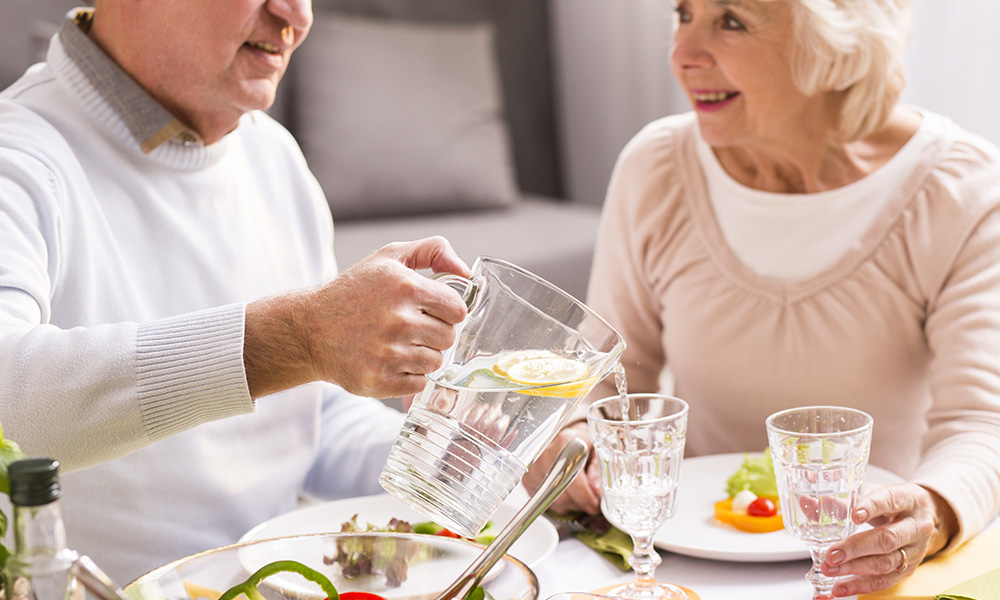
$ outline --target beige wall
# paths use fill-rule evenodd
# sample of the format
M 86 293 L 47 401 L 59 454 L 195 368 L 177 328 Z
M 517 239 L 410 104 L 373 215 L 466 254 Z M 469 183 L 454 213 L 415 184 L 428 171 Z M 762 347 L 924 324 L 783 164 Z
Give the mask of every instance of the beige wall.
M 646 123 L 661 116 L 686 109 L 686 102 L 670 73 L 668 58 L 673 2 L 669 0 L 551 0 L 556 60 L 558 74 L 557 89 L 563 146 L 566 150 L 564 162 L 569 198 L 592 204 L 601 204 L 615 160 L 625 143 Z

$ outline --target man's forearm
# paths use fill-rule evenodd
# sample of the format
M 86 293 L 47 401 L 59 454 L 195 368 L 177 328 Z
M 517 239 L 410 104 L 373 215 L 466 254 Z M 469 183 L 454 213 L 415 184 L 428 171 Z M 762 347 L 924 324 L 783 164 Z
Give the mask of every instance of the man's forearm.
M 247 381 L 251 396 L 255 398 L 287 389 L 316 380 L 307 341 L 308 337 L 302 334 L 309 328 L 305 321 L 305 294 L 289 294 L 248 303 L 246 310 L 246 319 L 244 341 L 244 359 Z

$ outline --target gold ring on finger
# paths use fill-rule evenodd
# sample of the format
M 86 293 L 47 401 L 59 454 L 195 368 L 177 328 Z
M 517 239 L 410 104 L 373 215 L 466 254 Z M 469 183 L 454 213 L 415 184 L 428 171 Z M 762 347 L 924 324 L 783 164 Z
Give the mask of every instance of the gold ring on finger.
M 894 570 L 897 572 L 901 572 L 905 571 L 908 567 L 908 558 L 906 553 L 903 548 L 899 548 L 899 552 L 901 553 L 901 562 L 899 566 Z

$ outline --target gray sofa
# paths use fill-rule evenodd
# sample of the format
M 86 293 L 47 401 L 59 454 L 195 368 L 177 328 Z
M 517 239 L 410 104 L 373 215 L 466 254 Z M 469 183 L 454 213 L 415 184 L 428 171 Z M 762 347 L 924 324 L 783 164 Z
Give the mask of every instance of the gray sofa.
M 567 199 L 559 139 L 548 7 L 546 0 L 313 0 L 316 21 L 309 37 L 296 53 L 271 113 L 294 133 L 328 196 L 335 221 L 335 248 L 341 270 L 386 243 L 443 234 L 470 264 L 477 255 L 492 255 L 525 267 L 580 298 L 585 294 L 600 208 Z M 48 0 L 44 3 L 19 3 L 0 25 L 6 58 L 0 57 L 4 85 L 41 52 L 40 43 L 56 26 L 73 0 Z
M 273 113 L 298 137 L 308 161 L 327 192 L 335 222 L 335 249 L 342 269 L 386 243 L 435 235 L 446 236 L 469 263 L 478 255 L 492 255 L 525 267 L 578 297 L 584 297 L 601 208 L 566 199 L 560 152 L 548 8 L 544 0 L 314 0 L 315 22 L 311 33 L 292 61 Z

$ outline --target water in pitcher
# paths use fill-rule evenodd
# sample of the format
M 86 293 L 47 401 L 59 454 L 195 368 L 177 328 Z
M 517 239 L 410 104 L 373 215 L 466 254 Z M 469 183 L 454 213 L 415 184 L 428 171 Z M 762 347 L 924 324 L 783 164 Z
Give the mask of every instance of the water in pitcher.
M 607 359 L 603 353 L 565 356 L 541 349 L 475 357 L 462 365 L 451 365 L 431 379 L 411 407 L 390 460 L 398 462 L 383 471 L 382 484 L 388 491 L 397 488 L 426 499 L 420 508 L 429 517 L 460 535 L 472 538 L 485 524 L 487 519 L 520 481 L 530 464 L 552 440 L 561 424 L 599 379 L 589 365 L 599 365 Z

